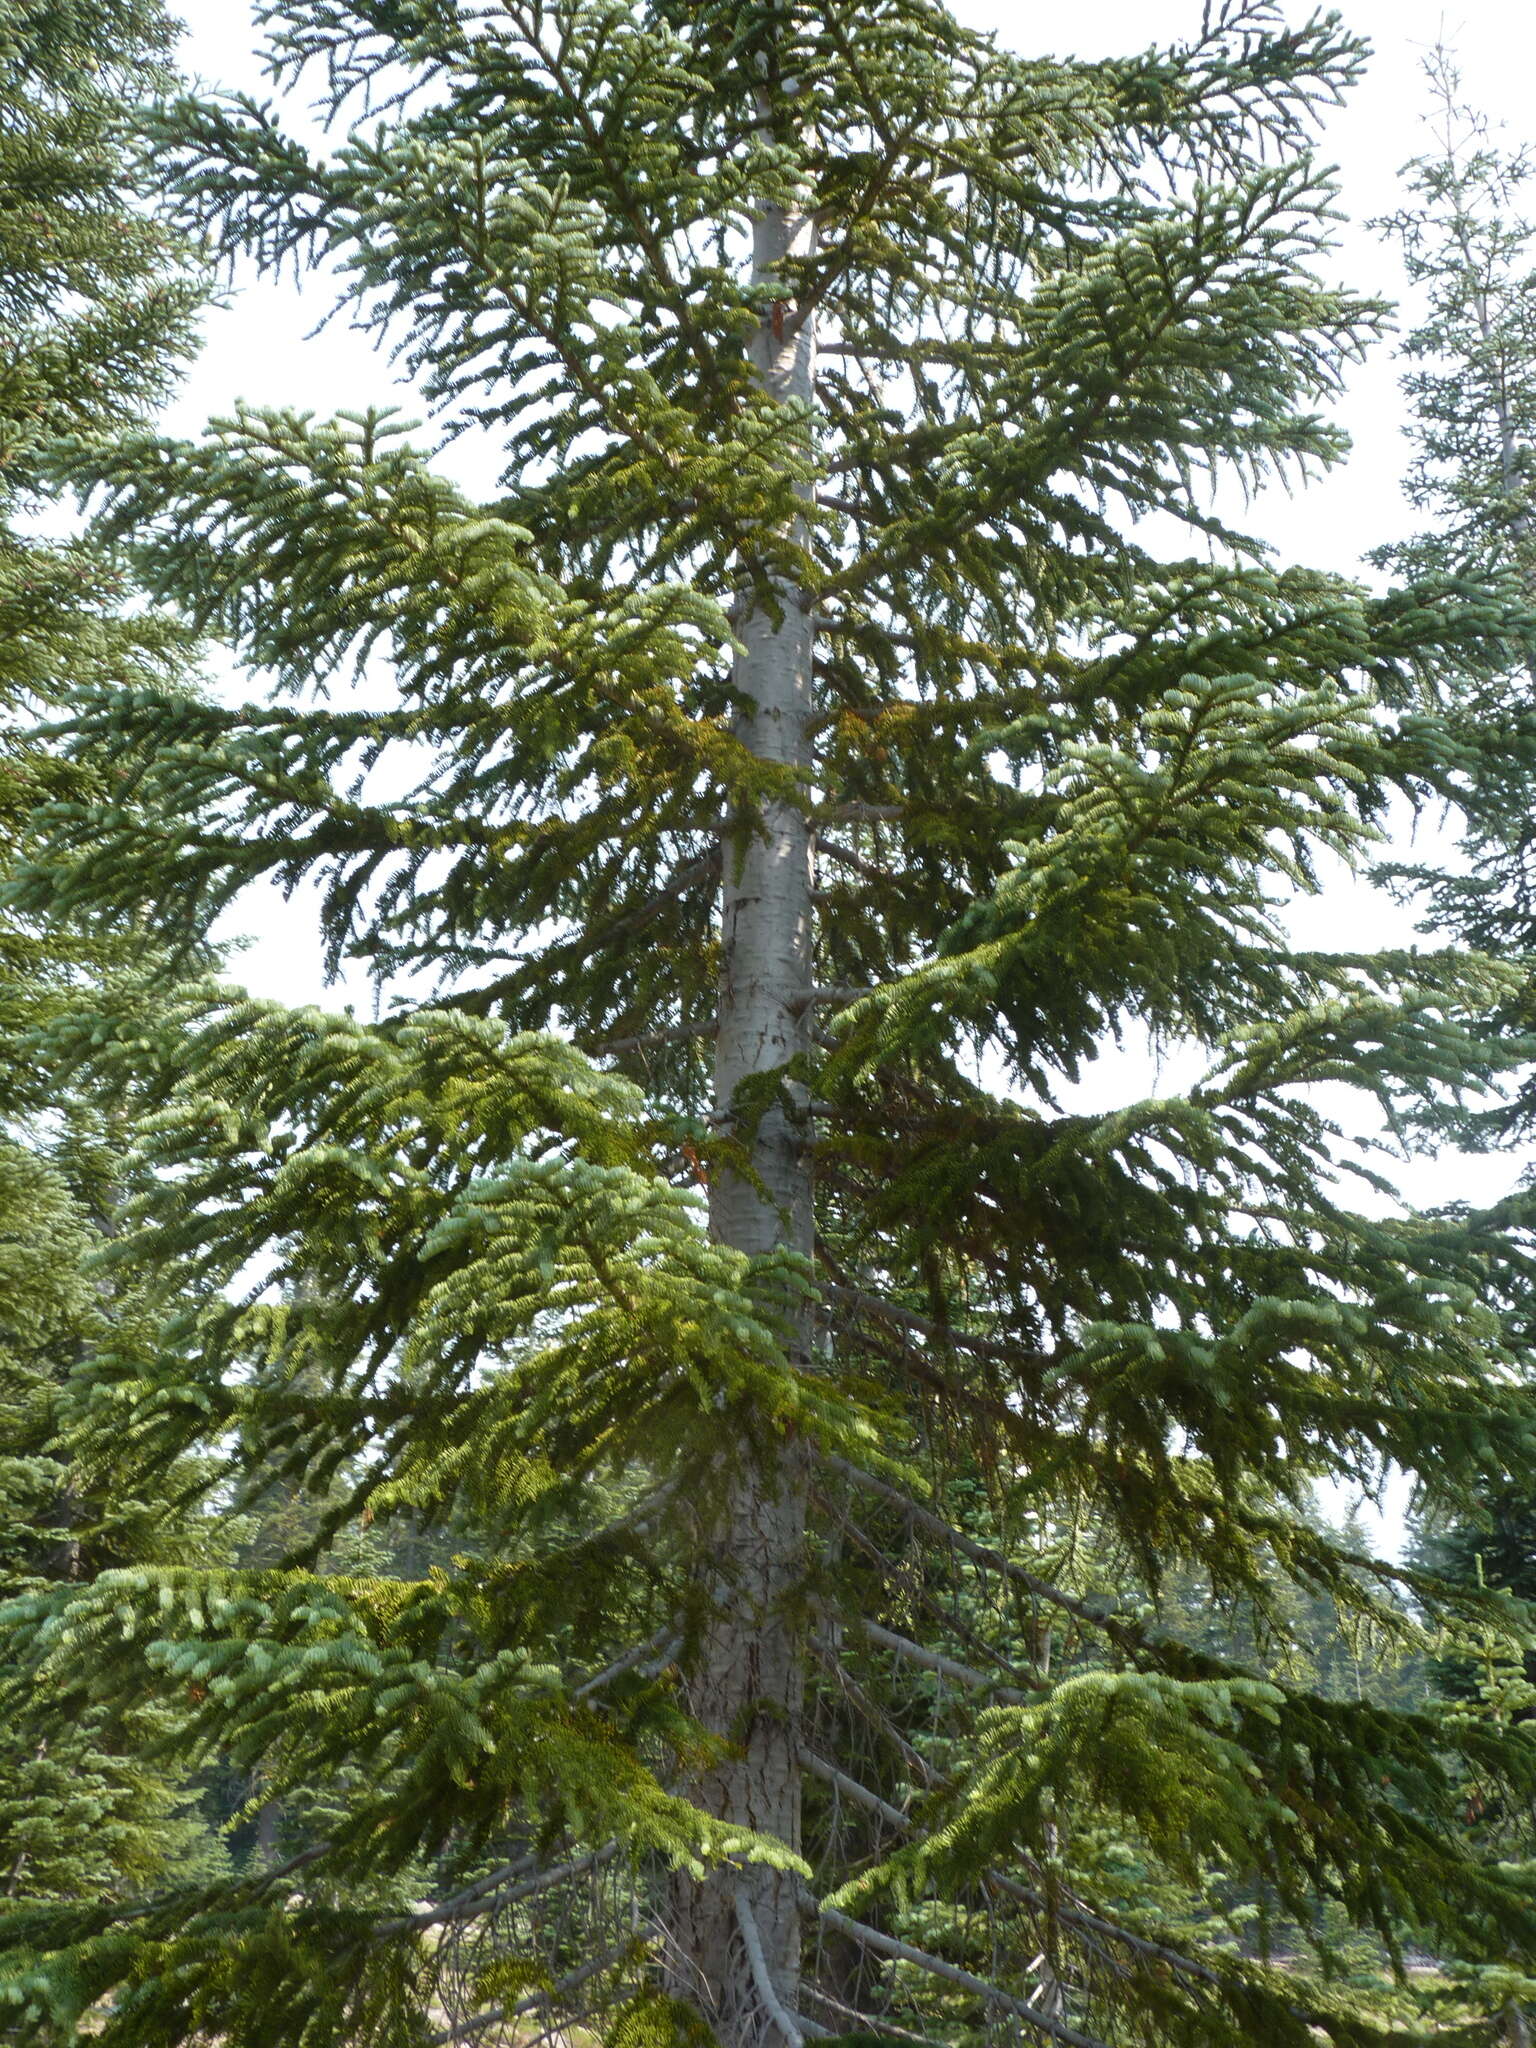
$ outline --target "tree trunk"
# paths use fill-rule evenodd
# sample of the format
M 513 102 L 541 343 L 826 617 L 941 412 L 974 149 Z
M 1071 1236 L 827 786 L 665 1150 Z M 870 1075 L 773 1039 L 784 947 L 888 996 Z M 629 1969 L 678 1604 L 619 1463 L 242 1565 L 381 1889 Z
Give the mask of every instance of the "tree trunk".
M 803 1120 L 782 1098 L 742 1115 L 741 1084 L 782 1069 L 809 1045 L 812 979 L 812 829 L 801 807 L 775 800 L 756 823 L 732 816 L 724 834 L 721 971 L 715 1086 L 718 1122 L 747 1138 L 758 1185 L 722 1170 L 711 1188 L 711 1226 L 718 1239 L 751 1255 L 786 1246 L 810 1257 L 814 1240 L 811 1159 Z M 804 1678 L 798 1595 L 804 1578 L 806 1472 L 794 1443 L 726 1446 L 725 1505 L 710 1535 L 715 1611 L 690 1678 L 690 1702 L 701 1723 L 733 1745 L 732 1759 L 691 1788 L 701 1807 L 798 1848 L 800 1839 L 799 1744 Z M 776 2001 L 792 2015 L 798 2006 L 799 1924 L 795 1879 L 753 1864 L 697 1885 L 683 1879 L 673 1904 L 677 1979 L 729 2048 L 780 2041 L 784 2031 L 760 1980 L 765 1968 Z M 740 698 L 737 733 L 758 758 L 808 768 L 814 631 L 810 603 L 794 581 L 779 572 L 771 601 L 745 586 L 734 682 Z M 782 301 L 763 317 L 752 353 L 764 389 L 779 403 L 809 405 L 813 391 L 814 322 L 795 324 Z M 754 278 L 769 282 L 787 257 L 809 252 L 814 225 L 803 215 L 780 207 L 766 209 L 755 228 Z M 815 1319 L 807 1305 L 791 1310 L 791 1352 L 802 1370 L 812 1363 Z
M 274 1870 L 282 1859 L 280 1841 L 281 1808 L 277 1801 L 266 1798 L 258 1809 L 256 1819 L 256 1859 L 261 1870 Z

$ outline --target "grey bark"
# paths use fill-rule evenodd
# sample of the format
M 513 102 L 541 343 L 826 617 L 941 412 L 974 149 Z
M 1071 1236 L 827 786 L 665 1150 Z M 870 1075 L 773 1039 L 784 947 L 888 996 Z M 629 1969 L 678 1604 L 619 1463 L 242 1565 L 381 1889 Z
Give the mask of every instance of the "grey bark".
M 754 818 L 739 813 L 726 819 L 723 839 L 721 966 L 715 1069 L 717 1124 L 748 1142 L 754 1178 L 722 1169 L 711 1185 L 711 1229 L 719 1241 L 755 1256 L 783 1246 L 810 1257 L 814 1244 L 811 1164 L 800 1107 L 781 1089 L 759 1116 L 742 1089 L 782 1070 L 809 1045 L 813 978 L 812 829 L 804 803 L 775 798 Z M 803 1579 L 808 1473 L 803 1454 L 791 1441 L 769 1446 L 760 1440 L 722 1446 L 721 1508 L 708 1536 L 714 1609 L 689 1678 L 690 1705 L 702 1723 L 732 1746 L 730 1759 L 689 1788 L 698 1805 L 722 1819 L 747 1825 L 797 1850 L 801 1833 L 800 1747 L 805 1654 L 796 1598 Z M 670 1930 L 675 1982 L 702 2010 L 726 2048 L 760 2048 L 783 2040 L 773 2009 L 799 2014 L 800 1928 L 796 1878 L 752 1863 L 700 1883 L 678 1880 Z M 738 737 L 760 760 L 808 771 L 815 627 L 810 603 L 785 568 L 781 552 L 767 588 L 744 588 L 734 675 Z M 753 362 L 763 389 L 776 403 L 810 406 L 814 373 L 814 322 L 793 320 L 787 287 L 764 313 L 753 342 Z M 808 215 L 777 205 L 763 209 L 754 232 L 753 280 L 771 291 L 785 259 L 810 252 L 815 227 Z M 791 1361 L 804 1370 L 812 1361 L 815 1325 L 808 1307 L 790 1306 Z M 761 1956 L 750 1954 L 743 1925 L 754 1928 Z
M 256 1853 L 261 1867 L 266 1870 L 274 1870 L 281 1860 L 280 1839 L 281 1808 L 278 1802 L 268 1799 L 263 1802 L 257 1813 Z

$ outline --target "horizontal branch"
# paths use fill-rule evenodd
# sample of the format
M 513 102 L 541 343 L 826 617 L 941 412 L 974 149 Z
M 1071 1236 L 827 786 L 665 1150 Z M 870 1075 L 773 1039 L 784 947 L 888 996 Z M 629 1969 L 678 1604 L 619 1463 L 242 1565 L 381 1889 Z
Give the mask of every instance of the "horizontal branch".
M 877 804 L 865 802 L 849 802 L 818 807 L 812 815 L 814 824 L 855 824 L 899 821 L 908 814 L 908 806 L 898 804 Z
M 841 1007 L 880 992 L 881 984 L 863 985 L 830 985 L 813 987 L 808 994 L 793 1001 L 789 1006 L 794 1011 L 801 1012 L 812 1007 L 825 1006 Z
M 612 1040 L 590 1048 L 584 1048 L 592 1058 L 615 1057 L 638 1051 L 644 1051 L 686 1043 L 712 1036 L 717 1031 L 717 1021 L 712 1018 L 709 1022 L 693 1026 L 672 1027 L 634 1036 Z

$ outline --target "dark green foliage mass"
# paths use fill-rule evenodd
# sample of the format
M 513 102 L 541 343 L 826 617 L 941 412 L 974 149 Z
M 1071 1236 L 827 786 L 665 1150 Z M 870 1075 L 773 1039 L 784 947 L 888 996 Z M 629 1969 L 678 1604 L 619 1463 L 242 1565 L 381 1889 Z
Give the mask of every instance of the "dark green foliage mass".
M 166 82 L 171 30 L 158 7 L 108 0 L 48 6 L 17 3 L 0 13 L 0 316 L 5 348 L 0 380 L 0 846 L 8 870 L 21 849 L 30 813 L 41 798 L 90 794 L 89 775 L 25 735 L 40 709 L 77 703 L 76 691 L 169 680 L 179 636 L 168 620 L 126 615 L 122 563 L 41 517 L 52 491 L 43 471 L 46 453 L 62 436 L 107 432 L 151 413 L 187 348 L 198 295 L 173 238 L 128 199 L 129 171 L 121 120 L 123 102 Z M 66 984 L 74 956 L 101 965 L 107 940 L 98 935 L 94 951 L 55 921 L 43 934 L 9 910 L 0 913 L 0 1029 L 11 1035 L 35 1022 L 48 990 Z M 12 1112 L 53 1102 L 46 1084 L 28 1094 L 12 1070 L 4 1105 Z
M 1522 1215 L 1404 1218 L 1326 1108 L 1348 1091 L 1401 1126 L 1504 1075 L 1520 969 L 1477 954 L 1298 951 L 1279 915 L 1328 855 L 1361 862 L 1389 805 L 1437 797 L 1458 738 L 1445 706 L 1526 658 L 1520 593 L 1468 577 L 1376 596 L 1323 573 L 1277 569 L 1213 507 L 1208 483 L 1322 471 L 1342 449 L 1324 409 L 1381 310 L 1326 284 L 1331 191 L 1307 156 L 1312 119 L 1362 61 L 1344 30 L 1229 0 L 1182 47 L 1103 65 L 1007 55 L 929 0 L 282 1 L 266 10 L 277 86 L 318 85 L 336 122 L 313 148 L 248 100 L 176 101 L 151 117 L 151 155 L 179 225 L 267 268 L 322 261 L 413 372 L 436 419 L 495 450 L 500 484 L 475 502 L 425 432 L 378 413 L 236 412 L 196 443 L 82 431 L 64 457 L 169 621 L 226 636 L 267 687 L 248 703 L 197 700 L 149 675 L 89 677 L 52 736 L 70 764 L 17 904 L 186 947 L 255 879 L 318 885 L 332 957 L 372 966 L 392 997 L 376 1022 L 195 988 L 172 1010 L 107 995 L 54 1025 L 55 1057 L 134 1092 L 134 1199 L 115 1253 L 164 1303 L 149 1342 L 103 1335 L 72 1413 L 72 1455 L 107 1498 L 158 1501 L 217 1446 L 323 1508 L 288 1556 L 248 1567 L 133 1567 L 12 1602 L 8 1628 L 61 1716 L 151 1704 L 189 1765 L 220 1758 L 329 1817 L 288 1866 L 165 1891 L 133 1916 L 77 1898 L 2 1923 L 17 2035 L 68 2042 L 91 2004 L 106 2048 L 470 2040 L 537 2012 L 630 2041 L 1026 2037 L 1117 2046 L 1428 2039 L 1406 1987 L 1391 2010 L 1340 1973 L 1339 1924 L 1499 1966 L 1463 2038 L 1489 2040 L 1536 1949 L 1532 1871 L 1478 1852 L 1461 1821 L 1466 1770 L 1528 1799 L 1536 1755 L 1518 1728 L 1327 1685 L 1282 1651 L 1315 1598 L 1364 1630 L 1475 1632 L 1499 1602 L 1359 1554 L 1312 1514 L 1314 1481 L 1371 1482 L 1390 1458 L 1450 1506 L 1529 1463 L 1536 1416 L 1521 1377 Z M 418 1572 L 320 1569 L 331 1539 L 399 1517 L 464 1545 Z M 1185 1091 L 1119 1101 L 1108 1047 L 1137 1033 L 1205 1048 L 1206 1074 Z M 1169 1590 L 1196 1580 L 1258 1619 L 1264 1657 L 1180 1631 Z M 1226 1887 L 1297 1933 L 1286 1968 L 1195 1907 Z M 432 1872 L 425 1904 L 394 1896 L 412 1866 Z
M 154 408 L 185 345 L 196 296 L 170 236 L 127 197 L 131 179 L 120 117 L 124 102 L 165 83 L 170 27 L 156 8 L 129 4 L 8 4 L 0 6 L 0 752 L 0 878 L 9 878 L 28 849 L 30 813 L 39 799 L 93 794 L 92 774 L 25 734 L 41 710 L 75 707 L 78 691 L 173 680 L 178 633 L 167 621 L 128 615 L 120 563 L 47 519 L 46 451 L 62 436 L 109 431 Z M 99 1568 L 168 1548 L 162 1521 L 128 1499 L 110 1502 L 82 1491 L 61 1415 L 72 1375 L 108 1331 L 131 1342 L 139 1309 L 130 1277 L 105 1286 L 90 1265 L 113 1221 L 124 1164 L 124 1128 L 101 1103 L 63 1087 L 41 1054 L 37 1031 L 106 981 L 142 986 L 147 964 L 126 933 L 0 911 L 0 1583 L 11 1595 L 25 1586 L 88 1582 Z M 98 1704 L 75 1717 L 19 1711 L 15 1698 L 0 1716 L 0 1889 L 9 1901 L 120 1897 L 170 1870 L 219 1863 L 154 1752 L 157 1716 L 131 1699 Z M 1 1668 L 8 1695 L 21 1673 Z

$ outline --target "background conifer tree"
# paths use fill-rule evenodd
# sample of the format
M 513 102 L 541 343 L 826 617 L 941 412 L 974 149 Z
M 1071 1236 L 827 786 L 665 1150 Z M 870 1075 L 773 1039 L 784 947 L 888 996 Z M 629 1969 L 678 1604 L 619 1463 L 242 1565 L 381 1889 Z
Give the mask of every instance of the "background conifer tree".
M 1335 1918 L 1520 1967 L 1536 1942 L 1529 1873 L 1473 1855 L 1459 1827 L 1457 1755 L 1525 1797 L 1533 1762 L 1510 1729 L 1337 1693 L 1180 1638 L 1154 1604 L 1174 1566 L 1284 1634 L 1276 1578 L 1402 1636 L 1404 1579 L 1434 1626 L 1476 1625 L 1485 1597 L 1357 1555 L 1311 1516 L 1311 1485 L 1400 1462 L 1449 1502 L 1529 1458 L 1533 1415 L 1496 1302 L 1522 1278 L 1508 1218 L 1418 1222 L 1392 1212 L 1308 1090 L 1333 1082 L 1406 1119 L 1512 1057 L 1480 1024 L 1520 983 L 1478 956 L 1298 952 L 1275 915 L 1324 852 L 1360 859 L 1387 802 L 1440 788 L 1451 730 L 1425 703 L 1516 658 L 1521 612 L 1495 591 L 1375 598 L 1324 574 L 1277 570 L 1214 507 L 1206 484 L 1324 468 L 1341 446 L 1319 411 L 1378 310 L 1322 283 L 1331 196 L 1306 155 L 1312 111 L 1349 85 L 1361 53 L 1331 19 L 1295 30 L 1236 0 L 1178 49 L 1092 66 L 1006 55 L 928 0 L 510 0 L 482 15 L 442 0 L 281 0 L 267 11 L 277 82 L 317 81 L 339 126 L 313 149 L 248 100 L 178 102 L 155 120 L 155 160 L 189 226 L 269 267 L 323 259 L 451 424 L 489 439 L 501 482 L 477 503 L 388 415 L 238 412 L 199 443 L 83 439 L 71 463 L 165 606 L 233 643 L 274 690 L 246 706 L 103 683 L 72 722 L 74 758 L 102 793 L 58 803 L 20 901 L 189 943 L 255 878 L 319 884 L 332 957 L 367 961 L 399 998 L 375 1024 L 208 991 L 153 1027 L 98 1023 L 97 1071 L 161 1055 L 122 1252 L 166 1290 L 158 1347 L 101 1348 L 75 1451 L 120 1496 L 216 1440 L 326 1502 L 309 1558 L 350 1518 L 472 1526 L 477 1542 L 425 1575 L 134 1569 L 11 1604 L 13 1636 L 60 1710 L 144 1690 L 184 1710 L 185 1745 L 329 1802 L 330 1828 L 283 1871 L 164 1899 L 126 1924 L 91 1902 L 7 1922 L 15 2010 L 56 2038 L 103 1997 L 106 2043 L 471 2039 L 529 2012 L 600 2019 L 610 2040 L 715 2037 L 735 2048 L 863 2029 L 962 2041 L 1001 2027 L 1070 2043 L 1379 2041 L 1385 2021 L 1325 1968 L 1277 1970 L 1147 1903 L 1218 1874 L 1321 1943 Z M 1188 1092 L 1103 1108 L 1072 1089 L 1118 1033 L 1206 1045 L 1211 1070 Z M 1117 1611 L 1086 1564 L 1083 1530 L 1154 1605 Z M 439 1897 L 403 1912 L 388 1888 L 412 1856 L 436 1859 Z
M 1378 550 L 1377 564 L 1430 586 L 1472 576 L 1529 603 L 1536 588 L 1533 440 L 1536 424 L 1536 230 L 1524 209 L 1536 164 L 1528 148 L 1507 145 L 1463 98 L 1452 52 L 1442 48 L 1425 65 L 1430 107 L 1428 147 L 1405 168 L 1406 204 L 1379 227 L 1399 245 L 1424 318 L 1403 339 L 1409 367 L 1403 379 L 1413 454 L 1408 479 L 1409 497 L 1430 523 L 1407 540 Z M 1427 885 L 1434 923 L 1496 953 L 1529 950 L 1536 917 L 1531 868 L 1536 841 L 1529 797 L 1536 739 L 1530 665 L 1516 659 L 1460 694 L 1452 708 L 1457 742 L 1446 763 L 1447 791 L 1465 825 L 1464 859 L 1434 876 L 1409 869 L 1408 879 Z M 1529 1127 L 1530 1098 L 1523 1094 L 1514 1115 L 1496 1119 L 1492 1134 L 1504 1140 Z
M 42 797 L 90 793 L 89 777 L 24 732 L 43 710 L 73 707 L 76 691 L 173 676 L 178 636 L 167 621 L 125 615 L 121 566 L 79 537 L 59 538 L 42 464 L 60 435 L 110 431 L 153 408 L 186 346 L 196 293 L 165 229 L 131 204 L 131 165 L 121 128 L 123 104 L 166 84 L 171 28 L 157 7 L 131 4 L 24 5 L 0 4 L 0 826 L 0 876 L 25 854 L 30 812 Z M 135 1554 L 146 1531 L 129 1502 L 88 1498 L 71 1463 L 60 1412 L 72 1374 L 110 1320 L 133 1321 L 132 1290 L 124 1280 L 104 1294 L 90 1259 L 113 1222 L 124 1165 L 121 1119 L 61 1081 L 39 1057 L 38 1030 L 105 977 L 143 984 L 146 950 L 123 934 L 0 913 L 0 1580 L 9 1592 L 36 1580 L 79 1583 Z M 118 1895 L 205 1852 L 172 1778 L 146 1754 L 155 1723 L 126 1700 L 73 1718 L 9 1711 L 0 1721 L 0 1888 L 10 1900 Z
M 1409 539 L 1377 552 L 1379 565 L 1446 587 L 1471 576 L 1501 586 L 1516 604 L 1536 596 L 1533 445 L 1536 416 L 1536 233 L 1527 208 L 1534 165 L 1529 148 L 1506 142 L 1464 98 L 1453 53 L 1442 47 L 1426 62 L 1429 108 L 1427 146 L 1406 168 L 1407 203 L 1381 226 L 1401 247 L 1423 316 L 1405 337 L 1411 501 L 1429 522 Z M 1531 790 L 1536 761 L 1536 669 L 1528 657 L 1511 659 L 1452 700 L 1445 784 L 1459 856 L 1430 872 L 1421 863 L 1398 870 L 1401 879 L 1425 894 L 1428 928 L 1481 946 L 1521 969 L 1522 980 L 1500 1016 L 1505 1028 L 1529 1040 L 1531 947 L 1536 928 Z M 1533 1593 L 1533 1490 L 1527 1474 L 1486 1491 L 1466 1510 L 1426 1515 L 1416 1533 L 1416 1554 L 1437 1575 L 1464 1585 L 1501 1589 L 1527 1604 Z M 1492 1721 L 1529 1720 L 1536 1667 L 1528 1637 L 1491 1616 L 1485 1631 L 1435 1661 L 1431 1675 L 1437 1690 Z M 1443 1117 L 1441 1132 L 1486 1153 L 1494 1191 L 1514 1183 L 1509 1214 L 1522 1209 L 1531 1177 L 1524 1153 L 1536 1104 L 1528 1074 L 1500 1102 L 1478 1113 Z M 1483 1784 L 1474 1770 L 1465 1787 L 1468 1819 L 1507 1858 L 1530 1855 L 1532 1807 Z M 1485 1994 L 1503 1984 L 1508 2040 L 1528 2043 L 1536 2016 L 1536 1989 L 1527 1976 L 1473 1971 Z M 1511 1325 L 1531 1330 L 1531 1291 L 1518 1283 L 1506 1298 Z

